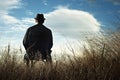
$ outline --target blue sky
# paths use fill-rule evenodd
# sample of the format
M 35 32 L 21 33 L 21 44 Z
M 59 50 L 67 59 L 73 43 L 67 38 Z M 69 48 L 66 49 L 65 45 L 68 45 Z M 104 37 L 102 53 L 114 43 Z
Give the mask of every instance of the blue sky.
M 34 17 L 36 13 L 45 13 L 53 11 L 58 6 L 68 6 L 70 9 L 74 9 L 81 10 L 89 12 L 95 16 L 98 20 L 102 20 L 102 22 L 106 21 L 106 22 L 111 20 L 108 20 L 112 18 L 116 15 L 119 15 L 120 13 L 120 7 L 119 3 L 120 1 L 115 0 L 111 1 L 113 0 L 56 0 L 58 1 L 52 0 L 28 0 L 30 1 L 26 0 L 21 0 L 21 5 L 19 9 L 15 9 L 11 10 L 11 13 L 9 14 L 19 18 L 26 17 L 26 16 L 30 17 Z M 31 16 L 26 13 L 29 12 L 27 13 L 31 12 L 34 14 L 32 15 Z
M 120 1 L 118 0 L 0 0 L 0 16 L 1 14 L 0 21 L 0 42 L 1 40 L 0 46 L 4 46 L 9 43 L 13 44 L 14 45 L 22 45 L 22 40 L 27 28 L 35 24 L 34 19 L 37 13 L 44 13 L 46 18 L 46 20 L 45 25 L 50 28 L 53 32 L 54 38 L 54 43 L 57 45 L 62 43 L 66 40 L 65 38 L 71 39 L 72 40 L 76 39 L 81 32 L 90 32 L 88 31 L 98 32 L 102 29 L 114 29 L 118 26 L 114 26 L 115 21 L 117 21 L 117 17 L 119 17 L 120 13 Z

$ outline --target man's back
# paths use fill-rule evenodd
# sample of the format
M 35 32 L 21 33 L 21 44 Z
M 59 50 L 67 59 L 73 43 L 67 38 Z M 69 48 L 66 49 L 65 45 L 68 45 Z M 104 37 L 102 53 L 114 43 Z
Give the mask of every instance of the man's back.
M 36 25 L 35 25 L 31 27 L 27 30 L 27 32 L 23 41 L 23 43 L 26 49 L 30 47 L 31 47 L 32 50 L 36 51 L 37 50 L 41 51 L 50 50 L 51 49 L 53 44 L 52 39 L 52 35 L 51 30 L 47 28 L 43 25 L 38 24 Z

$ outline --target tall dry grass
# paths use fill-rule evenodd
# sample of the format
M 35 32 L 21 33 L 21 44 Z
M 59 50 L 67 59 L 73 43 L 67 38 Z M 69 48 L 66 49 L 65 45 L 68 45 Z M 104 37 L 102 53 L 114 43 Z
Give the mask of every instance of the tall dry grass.
M 120 33 L 119 31 L 115 33 L 113 33 L 110 35 L 99 36 L 91 39 L 88 39 L 87 41 L 89 45 L 86 49 L 86 47 L 84 47 L 83 57 L 75 57 L 75 56 L 71 58 L 70 56 L 67 56 L 67 60 L 63 59 L 55 61 L 52 65 L 41 63 L 43 62 L 38 63 L 35 67 L 30 68 L 26 67 L 26 66 L 22 60 L 20 62 L 17 56 L 14 56 L 18 53 L 15 51 L 11 52 L 10 50 L 10 46 L 8 46 L 8 48 L 2 52 L 1 51 L 2 56 L 0 59 L 0 80 L 120 80 Z M 14 55 L 10 55 L 13 54 L 15 54 Z

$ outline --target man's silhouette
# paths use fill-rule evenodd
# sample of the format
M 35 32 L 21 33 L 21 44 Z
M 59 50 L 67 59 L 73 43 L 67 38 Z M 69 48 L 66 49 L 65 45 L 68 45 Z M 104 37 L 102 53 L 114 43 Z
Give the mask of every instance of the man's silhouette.
M 43 24 L 45 19 L 43 14 L 36 14 L 38 15 L 34 18 L 37 23 L 37 24 L 29 28 L 28 28 L 23 40 L 23 44 L 26 50 L 27 54 L 26 53 L 24 57 L 27 61 L 28 59 L 31 60 L 35 60 L 35 56 L 38 52 L 42 57 L 42 60 L 45 60 L 49 62 L 52 62 L 51 57 L 51 49 L 53 45 L 53 41 L 52 34 L 51 30 L 44 26 Z M 28 63 L 29 65 L 29 60 Z

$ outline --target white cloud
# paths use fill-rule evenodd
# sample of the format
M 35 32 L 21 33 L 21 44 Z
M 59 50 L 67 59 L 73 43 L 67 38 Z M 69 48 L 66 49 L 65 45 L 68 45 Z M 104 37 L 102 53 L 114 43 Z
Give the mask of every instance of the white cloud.
M 87 12 L 78 10 L 75 10 L 67 8 L 69 6 L 63 7 L 65 6 L 59 6 L 55 8 L 57 9 L 53 11 L 45 14 L 46 18 L 46 24 L 49 28 L 49 25 L 54 31 L 58 31 L 56 32 L 63 34 L 61 35 L 75 36 L 84 31 L 99 31 L 100 27 L 100 23 L 94 18 L 94 16 Z M 2 4 L 2 7 L 6 8 L 6 10 L 4 10 L 1 7 L 0 10 L 3 10 L 3 12 L 4 13 L 0 13 L 3 16 L 0 19 L 2 21 L 7 25 L 9 26 L 11 30 L 16 31 L 24 31 L 30 26 L 34 24 L 34 20 L 30 18 L 25 18 L 21 19 L 21 20 L 9 15 L 9 11 L 10 11 L 9 9 L 17 8 L 19 5 L 21 0 L 5 0 L 5 3 Z M 46 0 L 43 1 L 46 2 Z
M 0 10 L 7 10 L 15 8 L 18 8 L 20 4 L 20 1 L 22 0 L 0 0 L 1 4 L 0 2 Z
M 51 27 L 56 31 L 62 34 L 62 35 L 73 36 L 71 37 L 76 36 L 77 36 L 82 32 L 87 32 L 85 31 L 89 32 L 87 31 L 92 32 L 97 32 L 101 29 L 100 28 L 101 25 L 93 15 L 89 13 L 84 11 L 78 10 L 69 9 L 65 7 L 59 7 L 59 8 L 55 10 L 52 12 L 45 14 L 46 18 L 46 25 Z
M 21 21 L 27 24 L 34 24 L 34 18 L 23 18 Z
M 100 30 L 100 24 L 94 17 L 94 16 L 87 12 L 83 11 L 70 9 L 66 7 L 59 6 L 59 7 L 55 8 L 57 9 L 53 11 L 45 14 L 46 20 L 45 24 L 48 28 L 50 26 L 51 29 L 60 34 L 65 35 L 69 37 L 73 37 L 77 36 L 78 37 L 77 35 L 82 32 L 84 31 L 88 31 L 97 32 Z M 32 18 L 26 18 L 18 19 L 13 16 L 11 16 L 9 15 L 9 11 L 10 11 L 8 7 L 10 6 L 11 7 L 10 9 L 14 8 L 18 6 L 14 3 L 20 4 L 19 3 L 20 0 L 14 0 L 12 1 L 14 2 L 13 6 L 11 2 L 11 4 L 7 5 L 9 3 L 6 3 L 7 6 L 5 11 L 4 9 L 3 12 L 0 13 L 2 17 L 0 17 L 0 20 L 2 23 L 3 21 L 6 26 L 10 26 L 9 27 L 6 31 L 10 31 L 10 33 L 21 32 L 21 34 L 17 34 L 15 35 L 20 35 L 24 33 L 22 32 L 25 32 L 28 27 L 34 25 L 34 19 Z M 0 9 L 1 11 L 2 9 L 0 7 Z M 61 35 L 60 37 L 62 38 Z M 19 1 L 17 2 L 15 1 Z M 10 35 L 9 33 L 8 35 Z
M 89 32 L 87 31 L 92 32 L 98 32 L 100 29 L 100 23 L 89 13 L 84 11 L 76 10 L 69 9 L 66 7 L 60 7 L 60 6 L 56 8 L 57 9 L 49 13 L 45 14 L 46 20 L 45 25 L 49 27 L 49 25 L 52 29 L 53 30 L 58 33 L 62 35 L 70 37 L 74 37 L 74 38 L 78 37 L 78 36 L 82 31 L 82 33 L 86 31 Z M 25 32 L 28 27 L 34 25 L 34 19 L 32 18 L 24 18 L 20 20 L 15 18 L 16 17 L 8 16 L 8 15 L 4 17 L 5 20 L 4 21 L 8 24 L 10 25 L 12 31 L 23 31 Z
M 15 26 L 20 24 L 20 20 L 14 17 L 9 15 L 10 11 L 15 8 L 19 8 L 21 4 L 21 0 L 3 0 L 5 1 L 1 0 L 0 0 L 1 4 L 0 2 L 0 16 L 1 14 L 0 20 L 3 25 L 1 25 L 1 28 L 3 28 L 2 26 L 4 25 L 4 29 L 7 29 L 3 32 L 1 33 L 4 33 L 8 31 L 10 31 L 11 33 L 10 28 L 13 26 Z
M 0 17 L 2 18 L 0 18 L 3 24 L 4 23 L 6 26 L 7 27 L 9 28 L 5 31 L 9 30 L 12 30 L 13 32 L 16 31 L 25 31 L 29 26 L 34 24 L 34 19 L 28 18 L 18 19 L 12 16 L 6 14 L 2 16 Z
M 8 15 L 4 15 L 1 17 L 4 23 L 7 24 L 14 24 L 19 22 L 19 20 L 12 16 Z
M 34 19 L 30 18 L 24 18 L 20 20 L 19 21 L 19 22 L 15 24 L 12 24 L 16 26 L 13 26 L 12 25 L 11 30 L 16 31 L 26 31 L 27 28 L 35 24 L 33 23 L 35 22 Z
M 20 1 L 22 0 L 3 0 L 5 1 L 1 0 L 0 1 L 0 15 L 1 15 L 0 20 L 1 22 L 0 23 L 0 27 L 1 31 L 0 29 L 0 35 L 1 39 L 0 39 L 2 43 L 1 43 L 3 47 L 3 45 L 7 45 L 9 41 L 10 43 L 11 40 L 16 41 L 12 39 L 14 38 L 17 40 L 19 40 L 18 37 L 16 38 L 16 36 L 19 36 L 21 35 L 17 32 L 22 31 L 24 30 L 25 32 L 27 24 L 25 24 L 26 20 L 25 22 L 25 18 L 21 20 L 16 18 L 16 17 L 9 15 L 9 13 L 10 13 L 12 9 L 16 8 L 20 8 L 21 2 Z M 16 43 L 17 45 L 17 42 Z
M 14 31 L 12 32 L 17 31 L 25 31 L 26 29 L 30 24 L 30 23 L 34 23 L 30 20 L 33 20 L 29 18 L 29 21 L 28 18 L 25 18 L 21 19 L 21 20 L 16 18 L 16 17 L 9 15 L 9 13 L 10 13 L 12 9 L 16 8 L 20 8 L 21 4 L 21 0 L 4 0 L 4 2 L 5 3 L 0 3 L 0 15 L 1 15 L 0 19 L 1 23 L 3 23 L 7 29 L 6 32 L 9 31 L 11 32 Z M 29 15 L 32 15 L 33 14 L 30 10 L 29 13 Z M 2 0 L 0 0 L 0 2 L 2 2 Z M 5 33 L 4 31 L 3 33 Z
M 17 23 L 20 21 L 18 20 L 14 17 L 9 15 L 10 10 L 15 8 L 19 8 L 21 3 L 19 2 L 22 0 L 4 0 L 4 3 L 3 0 L 0 0 L 1 4 L 0 2 L 0 16 L 1 14 L 0 20 L 5 24 L 12 24 Z M 2 2 L 3 2 L 3 3 L 2 4 Z

